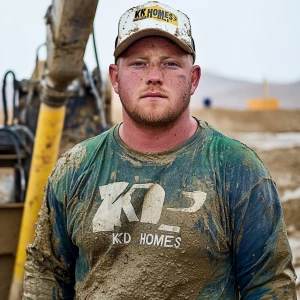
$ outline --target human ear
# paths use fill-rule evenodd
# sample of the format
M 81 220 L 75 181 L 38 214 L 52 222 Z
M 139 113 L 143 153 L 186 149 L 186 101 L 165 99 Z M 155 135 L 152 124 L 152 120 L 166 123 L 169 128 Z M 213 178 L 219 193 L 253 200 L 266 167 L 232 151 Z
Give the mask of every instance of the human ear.
M 201 75 L 201 69 L 199 65 L 194 65 L 191 70 L 192 81 L 191 82 L 191 95 L 193 95 L 199 83 Z
M 113 86 L 114 91 L 118 94 L 119 94 L 119 90 L 118 75 L 118 66 L 115 64 L 111 64 L 109 67 L 109 74 L 112 86 Z

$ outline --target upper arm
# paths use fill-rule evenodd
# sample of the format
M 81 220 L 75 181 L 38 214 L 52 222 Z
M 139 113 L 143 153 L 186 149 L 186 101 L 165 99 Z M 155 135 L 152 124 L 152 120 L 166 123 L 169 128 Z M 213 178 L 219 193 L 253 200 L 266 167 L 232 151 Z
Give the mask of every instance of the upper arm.
M 241 201 L 237 205 L 234 212 L 235 220 L 234 229 L 235 255 L 237 280 L 240 290 L 243 299 L 266 299 L 273 296 L 277 299 L 296 299 L 295 292 L 295 273 L 292 264 L 292 259 L 291 250 L 289 245 L 280 201 L 275 184 L 271 179 L 262 179 L 260 182 L 253 186 Z
M 50 299 L 49 297 L 56 299 L 72 299 L 74 295 L 74 287 L 75 281 L 74 277 L 75 271 L 76 253 L 77 249 L 72 243 L 67 231 L 63 202 L 58 200 L 53 190 L 50 182 L 48 182 L 38 220 L 36 227 L 35 236 L 33 242 L 27 248 L 27 260 L 25 266 L 24 291 L 24 296 L 34 295 L 40 299 Z

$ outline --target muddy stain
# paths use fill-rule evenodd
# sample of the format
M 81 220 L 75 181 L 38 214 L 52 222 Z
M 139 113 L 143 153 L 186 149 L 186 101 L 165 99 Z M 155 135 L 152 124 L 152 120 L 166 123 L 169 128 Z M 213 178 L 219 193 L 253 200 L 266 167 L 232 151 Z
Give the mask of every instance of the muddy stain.
M 65 176 L 69 168 L 75 168 L 75 170 L 79 169 L 80 166 L 82 162 L 87 155 L 87 153 L 86 146 L 85 148 L 82 144 L 78 144 L 61 156 L 61 157 L 58 161 L 55 168 L 52 173 L 51 176 L 52 181 L 55 183 L 61 180 L 61 178 Z

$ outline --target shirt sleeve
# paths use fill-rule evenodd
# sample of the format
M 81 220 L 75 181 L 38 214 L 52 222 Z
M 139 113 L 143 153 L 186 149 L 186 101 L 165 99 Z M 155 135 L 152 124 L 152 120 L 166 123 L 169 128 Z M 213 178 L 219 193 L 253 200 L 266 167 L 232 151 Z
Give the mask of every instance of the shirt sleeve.
M 292 265 L 292 255 L 288 240 L 280 201 L 276 187 L 272 179 L 266 178 L 262 178 L 258 183 L 253 186 L 240 202 L 236 205 L 234 213 L 234 232 L 236 276 L 242 299 L 296 299 L 295 281 L 296 277 L 294 269 Z
M 39 213 L 38 221 L 36 227 L 34 240 L 27 248 L 27 259 L 25 264 L 24 287 L 23 299 L 73 299 L 75 293 L 74 290 L 75 280 L 74 276 L 75 272 L 75 264 L 78 251 L 77 247 L 73 244 L 68 234 L 66 223 L 65 204 L 64 206 L 65 199 L 58 200 L 49 181 L 45 191 L 44 197 L 41 209 Z

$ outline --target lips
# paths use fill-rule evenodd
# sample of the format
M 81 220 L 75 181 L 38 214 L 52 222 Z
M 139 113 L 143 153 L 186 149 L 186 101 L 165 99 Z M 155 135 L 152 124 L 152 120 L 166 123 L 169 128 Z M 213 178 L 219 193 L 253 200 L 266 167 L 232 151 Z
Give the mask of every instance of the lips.
M 143 94 L 142 93 L 141 98 L 167 98 L 166 96 L 159 92 L 147 92 Z

